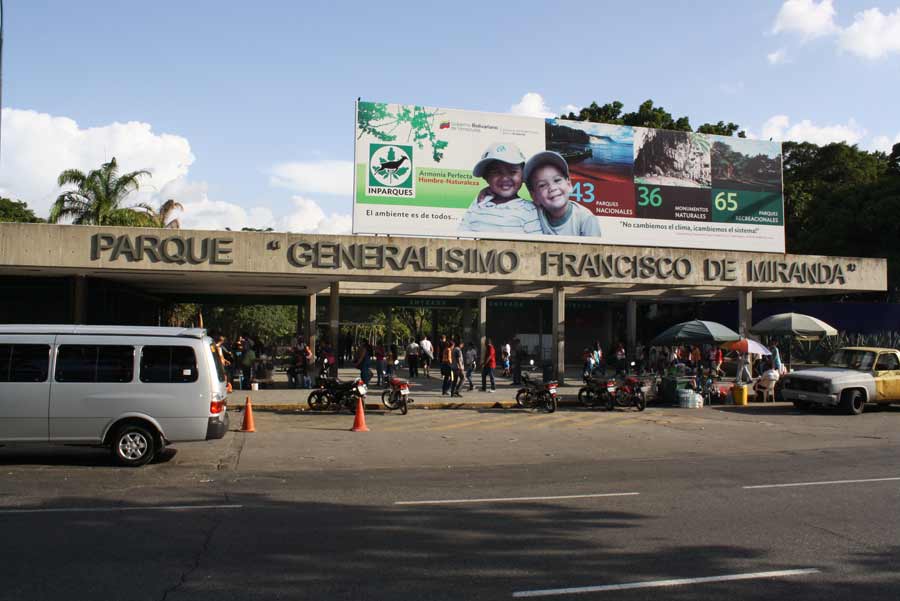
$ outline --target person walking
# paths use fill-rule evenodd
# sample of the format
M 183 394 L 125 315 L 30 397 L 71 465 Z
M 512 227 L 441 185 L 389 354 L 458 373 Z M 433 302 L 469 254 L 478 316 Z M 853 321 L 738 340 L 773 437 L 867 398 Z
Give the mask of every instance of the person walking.
M 432 344 L 427 335 L 419 342 L 420 352 L 420 363 L 423 369 L 424 376 L 430 379 L 430 366 L 434 358 L 434 349 Z
M 489 337 L 486 341 L 484 357 L 482 361 L 482 391 L 487 391 L 486 382 L 487 377 L 490 376 L 491 385 L 490 392 L 494 393 L 496 388 L 495 381 L 494 370 L 496 367 L 496 351 Z
M 453 342 L 449 340 L 441 340 L 440 366 L 443 379 L 442 388 L 442 394 L 446 396 L 451 394 L 452 390 L 453 376 L 452 362 L 454 346 Z
M 472 379 L 472 373 L 477 365 L 478 353 L 475 347 L 475 345 L 470 342 L 466 344 L 464 353 L 465 369 L 465 376 L 468 383 L 468 390 L 471 391 L 475 388 Z
M 451 396 L 462 397 L 460 390 L 464 381 L 465 373 L 465 364 L 464 353 L 465 343 L 461 341 L 452 348 L 451 359 L 451 365 L 453 372 L 453 386 Z
M 623 343 L 619 342 L 617 345 L 615 352 L 616 366 L 616 376 L 623 375 L 623 376 L 627 374 L 626 364 L 626 360 L 627 356 Z
M 413 339 L 411 340 L 406 349 L 406 360 L 409 373 L 409 378 L 412 379 L 418 377 L 418 371 L 420 348 L 417 342 Z

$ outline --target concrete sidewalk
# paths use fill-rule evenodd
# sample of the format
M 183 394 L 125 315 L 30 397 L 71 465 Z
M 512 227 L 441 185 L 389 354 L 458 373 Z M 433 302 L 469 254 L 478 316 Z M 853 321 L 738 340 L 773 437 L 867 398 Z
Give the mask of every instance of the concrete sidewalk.
M 441 390 L 442 382 L 439 369 L 431 369 L 431 378 L 420 377 L 409 381 L 407 369 L 400 369 L 398 376 L 410 382 L 410 397 L 415 402 L 409 407 L 429 409 L 504 407 L 515 406 L 515 396 L 521 386 L 513 386 L 511 378 L 495 375 L 496 392 L 484 392 L 480 391 L 481 375 L 473 372 L 474 390 L 468 390 L 468 383 L 461 389 L 462 398 L 443 396 Z M 287 385 L 287 375 L 283 372 L 276 372 L 274 387 L 256 391 L 236 390 L 229 396 L 229 404 L 233 409 L 243 406 L 245 398 L 249 396 L 255 409 L 305 410 L 309 408 L 307 402 L 311 389 L 290 389 Z M 577 403 L 577 393 L 582 384 L 580 369 L 567 369 L 565 385 L 559 387 L 559 404 Z M 376 386 L 377 378 L 373 375 L 370 381 L 366 405 L 367 409 L 383 408 L 381 397 L 383 388 Z M 352 368 L 339 369 L 339 379 L 349 381 L 359 377 L 359 370 Z M 528 372 L 532 381 L 541 381 L 541 372 Z

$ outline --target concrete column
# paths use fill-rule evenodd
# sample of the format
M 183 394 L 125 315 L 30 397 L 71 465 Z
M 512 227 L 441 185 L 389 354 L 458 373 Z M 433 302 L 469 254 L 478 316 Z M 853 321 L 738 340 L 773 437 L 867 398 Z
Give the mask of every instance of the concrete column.
M 470 300 L 466 300 L 462 310 L 462 330 L 461 334 L 463 338 L 463 342 L 468 345 L 472 340 L 472 309 Z
M 487 307 L 487 296 L 482 296 L 478 298 L 478 333 L 480 353 L 479 357 L 482 361 L 485 355 L 486 335 Z
M 538 331 L 537 360 L 538 364 L 543 365 L 543 309 L 542 300 L 537 301 L 538 307 Z
M 637 303 L 636 299 L 630 299 L 626 301 L 626 352 L 630 360 L 636 360 L 635 355 L 635 351 L 637 343 L 636 335 Z
M 77 275 L 73 277 L 72 284 L 72 311 L 71 318 L 73 324 L 87 324 L 87 306 L 88 302 L 87 295 L 87 281 L 86 276 Z
M 738 297 L 739 312 L 738 317 L 738 332 L 743 337 L 747 337 L 752 323 L 752 318 L 753 298 L 751 290 L 738 290 Z
M 304 305 L 305 303 L 298 303 L 296 310 L 295 337 L 304 336 L 305 339 Z
M 339 346 L 339 282 L 334 282 L 330 285 L 329 308 L 329 332 L 330 344 L 335 357 L 337 357 L 340 351 Z M 333 375 L 337 376 L 337 365 L 335 364 L 332 370 Z
M 610 303 L 606 303 L 602 313 L 601 332 L 599 338 L 605 355 L 613 342 L 613 309 Z
M 564 384 L 565 372 L 565 288 L 559 285 L 555 285 L 553 289 L 552 310 L 552 333 L 553 337 L 552 358 L 555 376 L 560 385 Z
M 306 300 L 306 304 L 305 318 L 303 332 L 306 341 L 313 353 L 315 353 L 317 338 L 317 314 L 316 295 L 311 293 Z

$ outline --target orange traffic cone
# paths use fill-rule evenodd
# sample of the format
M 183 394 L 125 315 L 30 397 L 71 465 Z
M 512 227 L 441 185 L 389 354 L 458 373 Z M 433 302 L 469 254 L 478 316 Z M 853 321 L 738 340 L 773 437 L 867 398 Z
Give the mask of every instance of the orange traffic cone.
M 246 397 L 242 426 L 240 431 L 245 432 L 255 432 L 254 418 L 253 417 L 251 400 L 249 396 Z
M 350 431 L 357 432 L 368 432 L 369 430 L 366 425 L 364 407 L 362 398 L 359 397 L 353 426 Z

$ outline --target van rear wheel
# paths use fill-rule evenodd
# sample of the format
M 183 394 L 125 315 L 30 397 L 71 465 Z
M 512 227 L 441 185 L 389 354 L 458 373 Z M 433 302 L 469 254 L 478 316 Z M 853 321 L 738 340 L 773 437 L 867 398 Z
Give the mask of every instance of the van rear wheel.
M 112 440 L 112 452 L 115 463 L 127 467 L 138 467 L 147 464 L 156 456 L 159 446 L 156 435 L 145 425 L 131 422 L 118 428 Z

